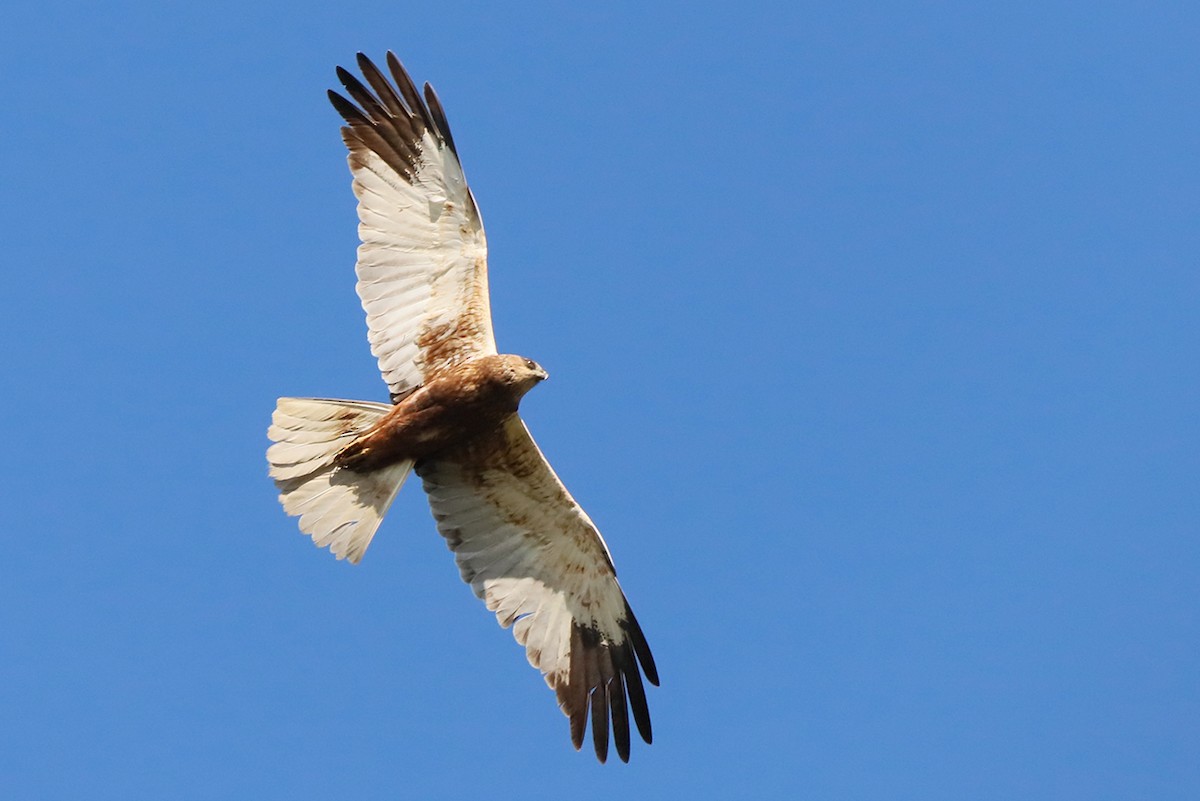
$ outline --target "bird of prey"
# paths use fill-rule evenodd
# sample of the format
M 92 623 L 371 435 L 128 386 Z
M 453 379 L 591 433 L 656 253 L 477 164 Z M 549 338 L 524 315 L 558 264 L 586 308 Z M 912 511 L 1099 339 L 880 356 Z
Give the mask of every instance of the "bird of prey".
M 337 74 L 349 98 L 330 90 L 329 99 L 346 124 L 341 129 L 358 204 L 357 290 L 367 317 L 369 343 L 390 392 L 391 403 L 307 398 L 279 398 L 269 431 L 268 463 L 284 508 L 319 547 L 328 547 L 336 557 L 357 564 L 411 470 L 421 477 L 438 530 L 453 551 L 463 579 L 526 650 L 528 661 L 542 673 L 568 719 L 573 746 L 581 748 L 590 712 L 594 753 L 605 762 L 610 732 L 620 759 L 629 761 L 630 711 L 641 738 L 651 743 L 651 724 L 641 674 L 658 686 L 657 669 L 644 636 L 616 578 L 611 556 L 595 525 L 563 486 L 517 414 L 521 397 L 548 374 L 532 359 L 497 353 L 490 316 L 484 229 L 441 104 L 428 83 L 421 95 L 397 58 L 389 51 L 386 74 L 360 52 L 357 61 L 363 81 L 339 66 Z

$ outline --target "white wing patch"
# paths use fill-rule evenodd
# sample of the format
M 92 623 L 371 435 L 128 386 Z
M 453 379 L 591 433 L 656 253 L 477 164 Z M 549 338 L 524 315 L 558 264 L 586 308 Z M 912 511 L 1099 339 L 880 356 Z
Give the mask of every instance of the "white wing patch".
M 398 397 L 422 383 L 427 371 L 423 350 L 448 335 L 465 339 L 474 346 L 461 348 L 460 359 L 497 352 L 489 325 L 481 332 L 472 315 L 464 330 L 458 330 L 460 318 L 481 292 L 486 296 L 486 245 L 482 228 L 464 213 L 472 201 L 464 190 L 447 200 L 442 165 L 436 160 L 420 164 L 415 186 L 404 182 L 376 155 L 368 151 L 351 157 L 360 213 L 357 290 L 366 313 L 372 352 L 393 395 Z M 430 135 L 425 134 L 422 153 L 437 149 Z M 439 360 L 431 368 L 447 366 Z

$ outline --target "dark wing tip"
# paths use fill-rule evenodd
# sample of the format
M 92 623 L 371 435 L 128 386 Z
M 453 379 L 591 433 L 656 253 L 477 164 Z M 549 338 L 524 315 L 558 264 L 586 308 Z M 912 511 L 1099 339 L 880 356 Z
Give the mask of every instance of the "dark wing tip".
M 598 760 L 602 765 L 606 762 L 608 750 L 609 737 L 607 699 L 604 684 L 593 690 L 591 694 L 591 712 L 594 750 Z M 619 742 L 619 732 L 615 732 Z
M 583 658 L 575 658 L 575 654 L 581 654 L 584 650 L 584 630 L 579 625 L 573 625 L 571 635 L 570 652 L 572 656 L 569 666 L 569 672 L 566 684 L 558 689 L 560 701 L 569 718 L 571 740 L 576 750 L 581 750 L 587 721 L 588 707 L 588 688 L 586 664 Z
M 653 743 L 652 728 L 647 700 L 635 657 L 627 646 L 618 649 L 616 654 L 618 669 L 624 680 L 625 689 L 628 699 L 629 707 L 632 712 L 638 731 L 643 740 L 648 744 Z
M 612 679 L 608 682 L 607 691 L 612 721 L 613 738 L 616 746 L 618 755 L 623 762 L 628 762 L 630 754 L 630 734 L 626 696 L 624 689 L 624 678 L 620 672 L 616 672 Z
M 360 110 L 352 103 L 337 92 L 333 90 L 327 90 L 327 95 L 332 105 L 348 124 L 352 125 L 361 124 L 369 124 L 369 122 Z
M 622 762 L 629 762 L 631 748 L 630 712 L 641 738 L 647 743 L 652 743 L 652 731 L 648 706 L 639 670 L 635 643 L 629 636 L 617 642 L 607 639 L 595 628 L 574 623 L 572 628 L 569 675 L 566 683 L 558 688 L 559 701 L 569 718 L 572 742 L 577 750 L 581 748 L 590 712 L 594 750 L 599 761 L 603 764 L 607 759 L 610 737 Z
M 389 50 L 386 55 L 386 63 L 394 81 L 405 101 L 414 114 L 419 115 L 427 128 L 436 130 L 436 126 L 430 116 L 427 108 L 421 98 L 411 77 L 400 61 L 393 52 Z
M 436 118 L 431 113 L 397 58 L 389 51 L 386 59 L 395 85 L 391 83 L 369 58 L 361 52 L 356 55 L 356 61 L 366 83 L 344 67 L 337 66 L 335 72 L 348 98 L 332 90 L 328 94 L 331 103 L 354 132 L 354 139 L 348 142 L 352 150 L 359 144 L 375 153 L 407 181 L 412 179 L 419 166 L 423 135 L 429 131 L 453 150 L 443 112 L 439 104 Z
M 424 96 L 438 133 L 453 153 L 457 156 L 457 151 L 444 110 L 436 93 L 430 83 L 424 83 Z
M 625 620 L 621 622 L 623 628 L 629 637 L 635 652 L 648 681 L 655 686 L 659 686 L 659 677 L 654 659 L 642 630 L 627 600 L 625 606 Z

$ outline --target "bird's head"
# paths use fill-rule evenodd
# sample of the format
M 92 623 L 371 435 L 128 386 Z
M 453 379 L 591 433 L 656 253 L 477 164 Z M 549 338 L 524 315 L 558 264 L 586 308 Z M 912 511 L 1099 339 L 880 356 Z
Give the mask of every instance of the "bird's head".
M 536 362 L 531 359 L 515 355 L 504 355 L 503 360 L 503 374 L 505 383 L 514 388 L 520 395 L 524 395 L 535 385 L 548 377 L 548 373 Z

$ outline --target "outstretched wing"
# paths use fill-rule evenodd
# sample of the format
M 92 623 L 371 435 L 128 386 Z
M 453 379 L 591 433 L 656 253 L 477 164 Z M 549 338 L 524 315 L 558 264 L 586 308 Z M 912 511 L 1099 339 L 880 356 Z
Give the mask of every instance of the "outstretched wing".
M 428 83 L 424 88 L 424 101 L 394 53 L 386 54 L 391 81 L 363 54 L 357 54 L 358 65 L 369 87 L 340 66 L 337 73 L 351 100 L 330 90 L 329 98 L 346 123 L 342 130 L 358 204 L 360 244 L 356 268 L 357 290 L 367 315 L 370 345 L 395 402 L 443 369 L 476 356 L 496 353 L 489 308 L 486 261 L 486 240 L 480 215 L 466 182 L 440 102 Z
M 630 744 L 629 709 L 644 741 L 651 742 L 651 723 L 638 665 L 652 684 L 658 685 L 657 671 L 648 645 L 616 579 L 611 557 L 596 527 L 563 486 L 515 413 L 495 432 L 419 464 L 416 469 L 423 481 L 438 528 L 455 554 L 463 578 L 525 648 L 529 662 L 543 673 L 569 720 L 572 742 L 580 749 L 590 709 L 595 750 L 602 763 L 608 754 L 609 721 L 619 757 L 628 762 Z

